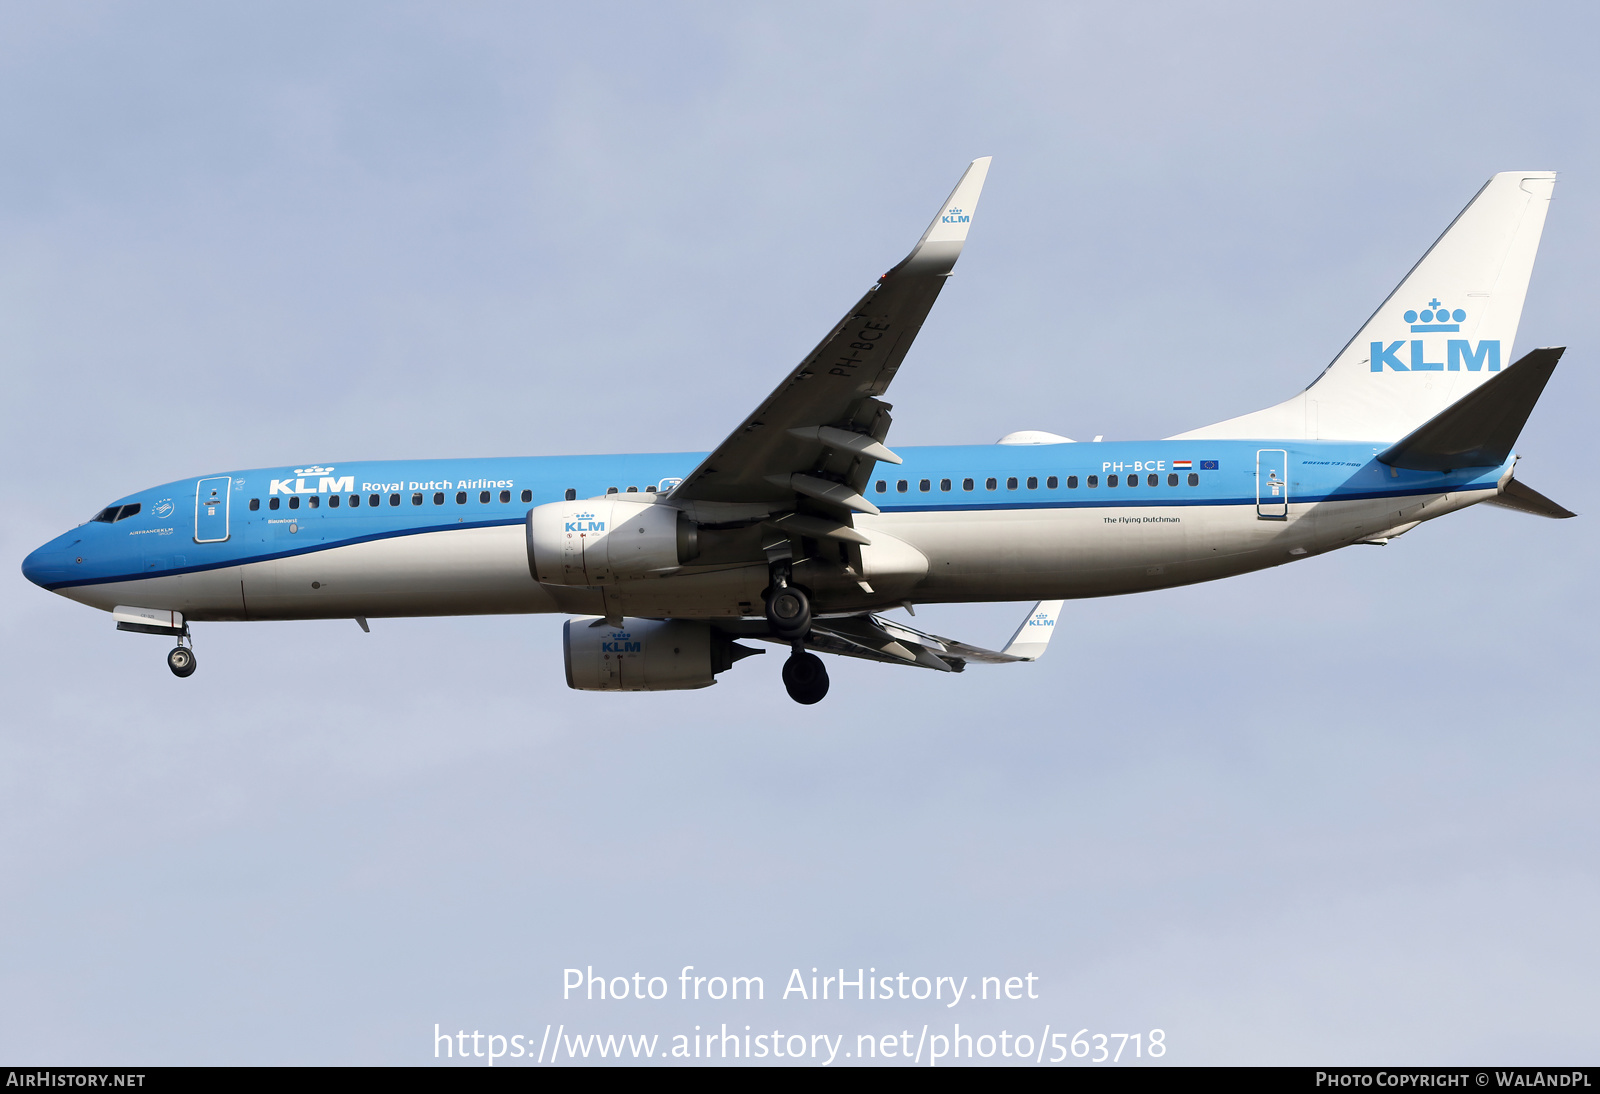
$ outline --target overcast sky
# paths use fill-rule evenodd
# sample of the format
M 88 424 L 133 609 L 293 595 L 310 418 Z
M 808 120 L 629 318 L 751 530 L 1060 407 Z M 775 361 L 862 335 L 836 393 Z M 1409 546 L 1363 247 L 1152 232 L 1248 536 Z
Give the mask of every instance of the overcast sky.
M 695 1026 L 855 1034 L 1164 1030 L 1169 1063 L 1593 1063 L 1600 1040 L 1600 852 L 1593 426 L 1600 226 L 1598 22 L 1588 4 L 1091 5 L 849 4 L 56 4 L 0 3 L 0 368 L 5 466 L 0 589 L 0 1060 L 9 1063 L 431 1063 L 435 1022 L 447 1031 L 692 1034 Z M 566 689 L 555 617 L 196 625 L 197 676 L 173 679 L 162 639 L 115 633 L 109 617 L 33 588 L 17 570 L 26 552 L 131 490 L 213 471 L 350 459 L 703 450 L 715 445 L 920 233 L 969 159 L 995 157 L 964 257 L 893 387 L 895 444 L 986 443 L 1013 429 L 1155 438 L 1281 401 L 1313 378 L 1491 173 L 1517 168 L 1561 172 L 1516 347 L 1572 346 L 1522 436 L 1518 477 L 1585 516 L 1559 523 L 1479 506 L 1397 539 L 1203 587 L 1068 605 L 1046 660 L 946 675 L 834 660 L 828 700 L 802 708 L 783 696 L 778 655 L 745 661 L 705 692 L 599 696 Z M 1036 975 L 1036 1001 L 825 1005 L 778 998 L 792 968 L 964 977 Z M 768 999 L 750 1004 L 562 1001 L 563 968 L 617 975 L 761 975 Z M 1029 605 L 924 607 L 917 624 L 981 644 L 1003 642 Z

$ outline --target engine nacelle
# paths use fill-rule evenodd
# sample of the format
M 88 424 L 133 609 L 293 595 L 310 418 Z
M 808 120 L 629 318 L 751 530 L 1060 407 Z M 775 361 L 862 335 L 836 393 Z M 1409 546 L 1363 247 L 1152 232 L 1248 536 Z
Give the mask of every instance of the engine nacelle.
M 703 621 L 624 619 L 622 628 L 611 627 L 596 617 L 575 617 L 564 624 L 564 658 L 568 686 L 576 690 L 617 691 L 689 690 L 714 685 L 715 675 L 730 668 L 735 661 L 764 651 L 736 645 Z
M 535 579 L 543 583 L 570 586 L 604 585 L 685 564 L 698 553 L 697 528 L 681 511 L 669 505 L 607 497 L 603 500 L 546 503 L 529 511 L 525 525 L 530 569 Z

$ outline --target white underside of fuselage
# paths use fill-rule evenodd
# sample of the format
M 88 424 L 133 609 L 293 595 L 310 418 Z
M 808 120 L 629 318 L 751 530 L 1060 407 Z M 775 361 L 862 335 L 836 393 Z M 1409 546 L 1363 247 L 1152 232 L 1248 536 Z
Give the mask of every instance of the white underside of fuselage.
M 1287 519 L 1261 519 L 1254 504 L 889 513 L 855 522 L 868 537 L 880 532 L 915 550 L 895 555 L 895 564 L 818 602 L 820 612 L 884 609 L 909 600 L 919 603 L 1070 599 L 1131 593 L 1200 582 L 1267 568 L 1366 540 L 1483 501 L 1492 491 L 1476 491 L 1290 505 Z M 537 583 L 531 576 L 523 527 L 516 525 L 433 531 L 347 545 L 230 567 L 60 589 L 61 595 L 106 611 L 119 604 L 180 611 L 190 620 L 257 620 L 526 613 L 614 614 L 651 617 L 711 618 L 761 614 L 760 595 L 768 580 L 765 563 L 625 581 L 601 588 L 567 588 Z

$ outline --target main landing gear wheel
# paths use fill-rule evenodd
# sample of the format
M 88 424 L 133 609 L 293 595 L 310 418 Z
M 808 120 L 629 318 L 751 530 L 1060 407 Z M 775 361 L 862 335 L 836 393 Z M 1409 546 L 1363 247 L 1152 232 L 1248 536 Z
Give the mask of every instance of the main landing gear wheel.
M 192 649 L 182 646 L 178 646 L 171 650 L 167 656 L 167 663 L 174 675 L 180 678 L 186 678 L 195 672 L 197 665 Z
M 789 695 L 794 701 L 806 705 L 815 704 L 825 697 L 829 689 L 829 678 L 823 661 L 815 655 L 796 648 L 783 666 L 782 677 Z
M 811 610 L 808 598 L 803 590 L 791 585 L 786 585 L 773 590 L 767 599 L 766 615 L 774 637 L 785 640 L 802 639 L 809 632 L 811 624 Z

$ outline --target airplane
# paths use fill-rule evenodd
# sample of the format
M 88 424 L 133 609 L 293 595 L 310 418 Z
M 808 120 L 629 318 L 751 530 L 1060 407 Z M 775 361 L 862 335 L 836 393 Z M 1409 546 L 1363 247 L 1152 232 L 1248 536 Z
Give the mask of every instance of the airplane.
M 180 678 L 196 671 L 191 622 L 346 618 L 368 630 L 371 617 L 561 612 L 567 685 L 585 691 L 702 689 L 765 641 L 789 649 L 781 678 L 794 701 L 816 704 L 830 688 L 821 652 L 943 672 L 1040 658 L 1068 600 L 1149 591 L 1244 574 L 1358 544 L 1385 544 L 1432 519 L 1481 502 L 1556 519 L 1575 515 L 1515 479 L 1515 442 L 1564 349 L 1510 355 L 1555 179 L 1553 171 L 1496 173 L 1306 389 L 1274 406 L 1156 441 L 1077 441 L 1041 430 L 1011 433 L 994 444 L 888 448 L 892 406 L 883 399 L 963 249 L 991 160 L 973 160 L 910 254 L 881 277 L 759 405 L 710 453 L 306 463 L 185 478 L 124 496 L 27 556 L 22 572 L 41 588 L 110 613 L 120 630 L 175 638 L 167 665 Z M 996 651 L 924 632 L 880 613 L 920 603 L 1038 600 L 1006 648 Z

